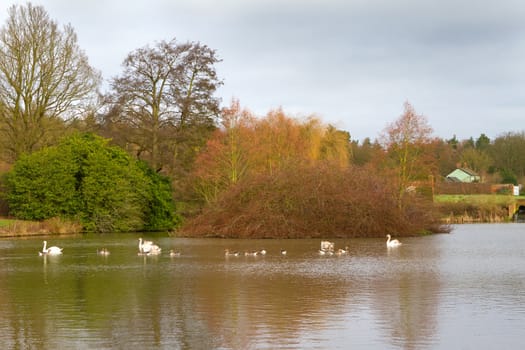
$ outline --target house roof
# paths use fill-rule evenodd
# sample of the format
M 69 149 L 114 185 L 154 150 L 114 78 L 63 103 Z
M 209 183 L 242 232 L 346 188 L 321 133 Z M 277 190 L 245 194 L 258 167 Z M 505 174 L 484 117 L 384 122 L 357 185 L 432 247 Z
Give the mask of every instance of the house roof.
M 447 176 L 446 179 L 447 181 L 452 182 L 458 182 L 458 183 L 462 182 L 461 180 L 456 177 L 451 176 Z
M 458 170 L 460 170 L 464 172 L 469 175 L 474 176 L 479 176 L 479 174 L 478 174 L 474 171 L 468 168 L 460 167 L 462 168 L 458 168 Z
M 467 182 L 478 181 L 480 180 L 480 176 L 474 171 L 468 168 L 457 168 L 445 177 L 452 182 Z

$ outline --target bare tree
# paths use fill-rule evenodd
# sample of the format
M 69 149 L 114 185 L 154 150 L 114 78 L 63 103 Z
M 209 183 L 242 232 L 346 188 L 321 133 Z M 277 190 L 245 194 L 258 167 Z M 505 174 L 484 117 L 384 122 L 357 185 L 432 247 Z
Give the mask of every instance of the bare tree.
M 219 100 L 213 96 L 221 82 L 217 77 L 214 66 L 218 61 L 214 50 L 198 43 L 190 43 L 178 44 L 174 39 L 168 42 L 162 40 L 152 48 L 147 46 L 136 50 L 128 55 L 123 64 L 125 72 L 112 80 L 112 93 L 109 100 L 113 103 L 113 112 L 109 116 L 113 122 L 122 125 L 116 131 L 122 130 L 126 133 L 117 137 L 122 142 L 140 158 L 149 162 L 151 166 L 158 170 L 172 166 L 175 158 L 180 160 L 188 155 L 188 143 L 197 142 L 195 133 L 214 128 L 215 119 L 219 113 Z M 206 142 L 203 137 L 201 143 Z
M 399 191 L 399 204 L 401 207 L 403 197 L 411 181 L 416 180 L 416 174 L 420 174 L 421 172 L 418 166 L 422 164 L 421 157 L 424 148 L 423 146 L 431 142 L 431 135 L 433 131 L 429 125 L 426 118 L 422 115 L 418 115 L 410 104 L 407 101 L 404 105 L 404 113 L 394 122 L 386 128 L 382 137 L 383 143 L 393 162 L 397 172 Z
M 61 31 L 55 21 L 51 20 L 43 7 L 29 4 L 25 6 L 17 5 L 10 7 L 7 21 L 0 31 L 0 107 L 0 141 L 11 161 L 24 153 L 28 153 L 54 142 L 57 136 L 57 131 L 63 130 L 64 122 L 80 116 L 95 96 L 101 79 L 99 74 L 88 63 L 87 57 L 77 44 L 77 37 L 72 27 L 67 24 Z

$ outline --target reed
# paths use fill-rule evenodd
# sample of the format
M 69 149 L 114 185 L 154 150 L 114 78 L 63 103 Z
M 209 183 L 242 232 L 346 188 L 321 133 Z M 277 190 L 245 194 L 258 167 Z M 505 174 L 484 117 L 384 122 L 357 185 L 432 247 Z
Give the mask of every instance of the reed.
M 69 234 L 75 234 L 81 232 L 82 227 L 79 223 L 59 218 L 53 218 L 43 221 L 33 221 L 9 219 L 0 219 L 0 237 L 19 237 L 28 236 L 49 235 L 58 234 L 56 235 Z

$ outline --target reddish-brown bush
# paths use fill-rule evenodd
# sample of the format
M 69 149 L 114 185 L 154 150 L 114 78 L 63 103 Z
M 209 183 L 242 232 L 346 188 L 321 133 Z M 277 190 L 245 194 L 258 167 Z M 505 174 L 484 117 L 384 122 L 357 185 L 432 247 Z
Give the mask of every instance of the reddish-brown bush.
M 343 169 L 325 164 L 313 166 L 296 166 L 283 169 L 271 176 L 263 175 L 243 180 L 226 192 L 214 203 L 205 208 L 200 215 L 188 221 L 181 231 L 181 235 L 199 237 L 207 236 L 249 238 L 357 237 L 383 236 L 388 233 L 399 235 L 414 235 L 422 232 L 446 230 L 436 221 L 431 201 L 415 196 L 406 196 L 409 203 L 401 208 L 396 198 L 397 190 L 381 178 L 360 168 L 351 168 Z

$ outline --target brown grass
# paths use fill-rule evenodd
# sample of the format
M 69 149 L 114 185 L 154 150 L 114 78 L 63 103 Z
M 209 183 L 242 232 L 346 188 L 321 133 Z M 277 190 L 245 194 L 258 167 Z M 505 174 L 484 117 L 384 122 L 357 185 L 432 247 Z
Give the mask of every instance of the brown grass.
M 469 202 L 462 201 L 458 202 L 438 202 L 436 205 L 442 216 L 444 221 L 451 224 L 460 223 L 487 223 L 504 222 L 509 220 L 508 208 L 501 204 L 494 202 Z
M 81 232 L 81 225 L 75 222 L 70 221 L 57 218 L 52 218 L 47 220 L 41 221 L 9 220 L 3 220 L 3 224 L 0 228 L 0 237 L 11 237 L 30 236 L 60 234 L 73 234 Z

